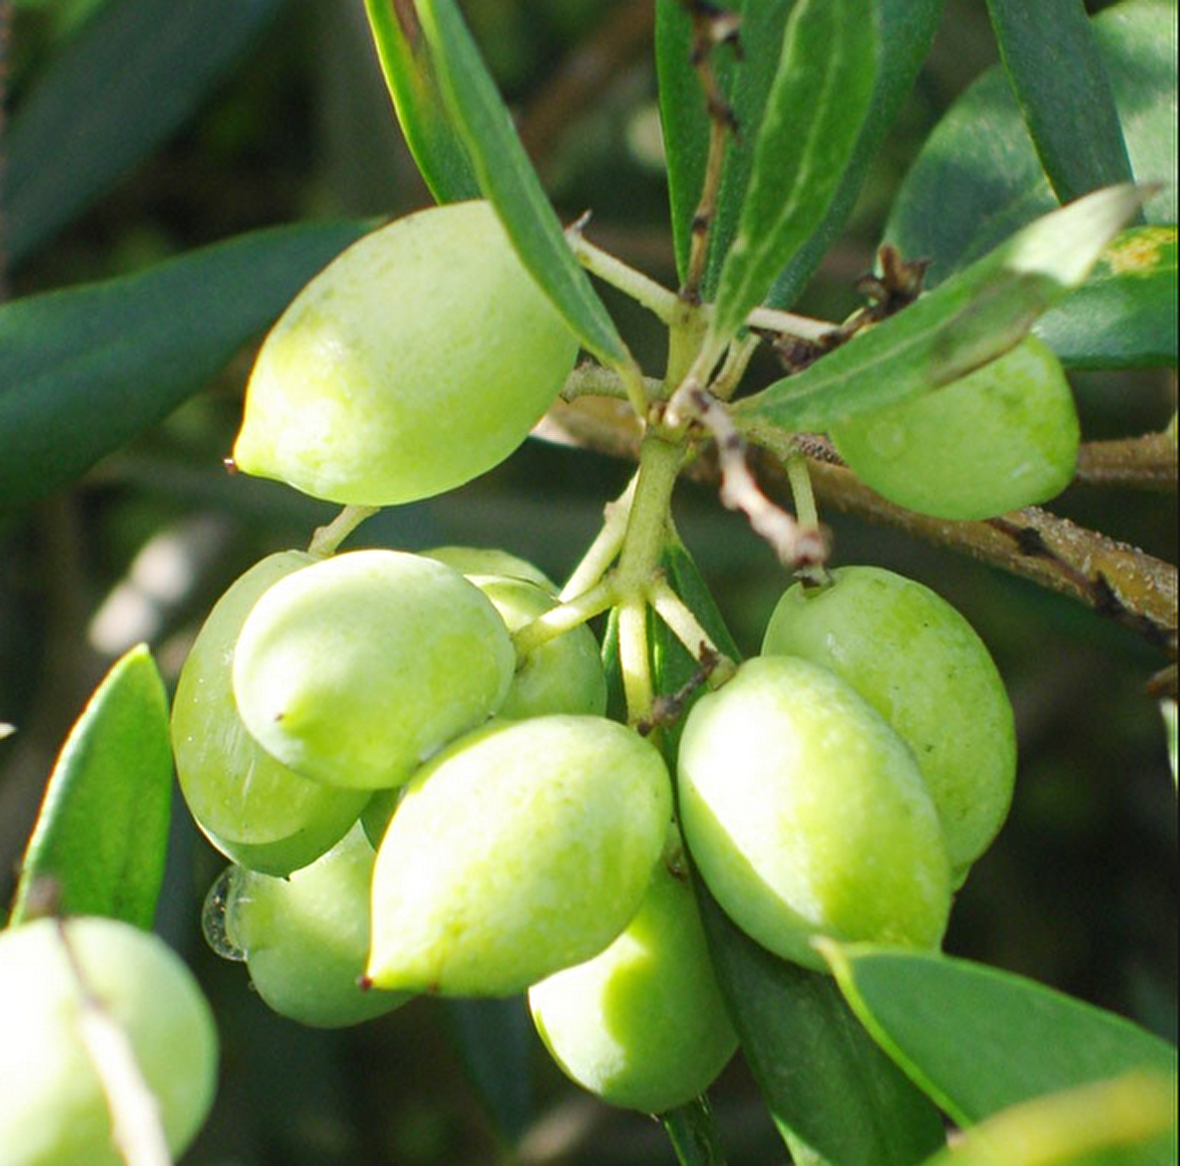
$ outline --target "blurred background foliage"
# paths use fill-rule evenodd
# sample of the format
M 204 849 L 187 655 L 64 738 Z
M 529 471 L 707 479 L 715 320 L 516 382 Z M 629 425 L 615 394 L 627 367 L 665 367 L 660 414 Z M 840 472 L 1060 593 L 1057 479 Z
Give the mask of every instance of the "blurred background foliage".
M 1020 581 L 858 520 L 828 513 L 838 563 L 875 562 L 925 581 L 961 608 L 995 652 L 1016 706 L 1022 761 L 1012 820 L 960 894 L 947 949 L 1023 973 L 1125 1014 L 1176 1040 L 1176 814 L 1158 709 L 1143 684 L 1166 661 L 1127 630 Z M 221 464 L 235 433 L 251 351 L 244 351 L 198 396 L 66 490 L 20 512 L 0 507 L 0 717 L 20 730 L 0 744 L 0 897 L 10 897 L 14 870 L 60 741 L 102 672 L 130 644 L 147 639 L 171 682 L 209 606 L 234 577 L 268 551 L 301 545 L 332 510 L 273 483 L 228 477 Z M 244 968 L 214 958 L 197 929 L 203 895 L 224 865 L 189 823 L 178 802 L 169 875 L 157 925 L 196 967 L 219 1012 L 225 1075 L 213 1120 L 185 1160 L 195 1166 L 564 1162 L 607 1166 L 672 1160 L 659 1126 L 635 1115 L 609 1111 L 566 1084 L 527 1030 L 519 1003 L 448 1009 L 423 1001 L 353 1031 L 317 1033 L 271 1015 L 249 990 Z M 361 0 L 287 0 L 273 5 L 244 52 L 217 76 L 190 117 L 79 215 L 5 273 L 6 294 L 16 296 L 135 271 L 193 247 L 290 220 L 394 216 L 427 204 L 428 196 L 401 141 L 368 37 Z M 671 286 L 674 280 L 651 63 L 651 7 L 645 0 L 471 0 L 463 6 L 563 219 L 594 211 L 588 237 Z M 450 496 L 381 513 L 352 542 L 414 549 L 451 542 L 506 546 L 559 578 L 571 568 L 630 469 L 599 455 L 531 442 L 504 466 Z M 918 83 L 875 166 L 850 226 L 821 269 L 800 310 L 838 320 L 857 305 L 853 281 L 869 268 L 892 195 L 931 128 L 965 85 L 997 58 L 983 0 L 948 0 L 944 25 Z M 676 517 L 743 649 L 754 652 L 770 610 L 787 581 L 770 552 L 702 486 L 682 486 Z M 104 0 L 17 0 L 6 9 L 8 126 L 42 74 Z M 1175 376 L 1157 371 L 1075 377 L 1086 437 L 1128 436 L 1164 426 L 1176 408 Z M 1176 496 L 1074 488 L 1052 508 L 1175 563 Z M 784 1153 L 740 1062 L 720 1082 L 714 1099 L 732 1165 L 783 1161 Z M 649 372 L 662 366 L 661 338 L 641 312 L 606 292 L 622 331 Z M 502 1033 L 499 1065 L 465 1065 L 451 1040 L 456 1026 L 476 1024 Z M 518 1158 L 505 1157 L 505 1137 L 518 1138 Z

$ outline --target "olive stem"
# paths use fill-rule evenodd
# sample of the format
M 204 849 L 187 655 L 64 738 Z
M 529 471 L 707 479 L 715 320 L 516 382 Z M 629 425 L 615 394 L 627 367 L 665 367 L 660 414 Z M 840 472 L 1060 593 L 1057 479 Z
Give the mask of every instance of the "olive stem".
M 670 1141 L 681 1166 L 725 1166 L 725 1159 L 707 1097 L 703 1095 L 693 1101 L 669 1111 L 660 1116 L 660 1120 Z
M 629 723 L 633 725 L 649 720 L 654 700 L 654 691 L 649 648 L 646 600 L 639 596 L 633 596 L 620 603 L 618 610 L 619 662 Z
M 613 502 L 607 504 L 604 513 L 604 524 L 559 594 L 559 598 L 564 602 L 572 599 L 587 591 L 603 577 L 618 555 L 625 536 L 638 478 L 635 473 L 621 495 Z
M 523 626 L 513 633 L 512 638 L 519 663 L 539 647 L 588 621 L 615 604 L 619 597 L 613 576 L 607 576 L 582 594 L 552 608 Z
M 310 554 L 326 558 L 336 553 L 341 543 L 364 521 L 378 512 L 380 507 L 358 506 L 349 505 L 344 507 L 338 515 L 329 523 L 315 529 L 307 550 Z
M 676 294 L 648 276 L 586 240 L 582 233 L 585 217 L 567 229 L 566 236 L 576 258 L 589 272 L 623 293 L 651 312 L 664 324 L 671 324 L 676 312 L 679 300 Z
M 731 677 L 736 666 L 718 647 L 692 611 L 663 578 L 659 577 L 650 585 L 648 599 L 655 612 L 698 663 L 704 664 L 706 659 L 712 657 L 716 662 L 710 670 L 709 679 L 710 686 L 716 687 Z
M 158 1103 L 146 1083 L 127 1034 L 103 1008 L 101 1001 L 90 985 L 68 933 L 66 921 L 58 920 L 57 929 L 71 973 L 79 989 L 80 1005 L 76 1021 L 80 1037 L 101 1084 L 111 1116 L 113 1141 L 127 1166 L 171 1166 L 171 1159 L 160 1120 Z

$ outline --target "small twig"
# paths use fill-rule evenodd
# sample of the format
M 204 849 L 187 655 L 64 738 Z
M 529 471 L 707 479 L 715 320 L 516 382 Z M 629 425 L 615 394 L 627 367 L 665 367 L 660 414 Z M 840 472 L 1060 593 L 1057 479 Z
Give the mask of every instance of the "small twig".
M 590 217 L 588 212 L 566 229 L 565 234 L 572 250 L 581 265 L 608 284 L 618 289 L 654 314 L 663 324 L 671 324 L 679 303 L 677 295 L 653 279 L 591 243 L 584 237 L 583 230 Z
M 718 44 L 728 44 L 740 57 L 741 49 L 739 38 L 740 14 L 717 8 L 704 0 L 679 0 L 693 23 L 692 63 L 700 79 L 710 120 L 710 135 L 701 195 L 692 221 L 689 261 L 685 281 L 680 293 L 687 302 L 698 303 L 707 261 L 709 239 L 722 177 L 726 146 L 730 135 L 739 136 L 740 129 L 732 109 L 722 94 L 712 62 L 712 51 Z
M 769 543 L 782 563 L 792 570 L 823 563 L 828 555 L 827 539 L 817 527 L 804 529 L 794 517 L 771 501 L 761 490 L 748 464 L 746 443 L 721 403 L 705 390 L 696 390 L 691 397 L 697 416 L 715 439 L 721 480 L 720 499 L 728 509 L 743 511 L 753 529 Z

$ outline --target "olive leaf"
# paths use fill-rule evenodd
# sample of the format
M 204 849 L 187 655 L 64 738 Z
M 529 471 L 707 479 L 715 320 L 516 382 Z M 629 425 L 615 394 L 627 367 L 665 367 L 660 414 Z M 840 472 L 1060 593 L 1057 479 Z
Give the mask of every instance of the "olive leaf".
M 138 645 L 115 663 L 75 723 L 56 762 L 22 865 L 10 925 L 26 921 L 37 907 L 38 887 L 50 883 L 57 899 L 55 909 L 63 914 L 108 916 L 150 929 L 163 875 L 168 840 L 172 779 L 167 696 L 154 660 L 145 645 Z
M 900 402 L 956 380 L 1007 351 L 1028 333 L 1038 317 L 1082 281 L 1107 244 L 1141 204 L 1142 194 L 1133 186 L 1119 186 L 1100 191 L 1045 216 L 904 310 L 862 333 L 800 373 L 777 381 L 761 392 L 733 405 L 734 420 L 753 434 L 758 425 L 769 424 L 785 430 L 821 432 L 854 416 Z

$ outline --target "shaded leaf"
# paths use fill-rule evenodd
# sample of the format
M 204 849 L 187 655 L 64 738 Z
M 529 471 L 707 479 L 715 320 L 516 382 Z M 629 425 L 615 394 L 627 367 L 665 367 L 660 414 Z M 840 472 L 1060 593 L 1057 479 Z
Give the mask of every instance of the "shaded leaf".
M 988 8 L 1006 72 L 1047 178 L 1062 204 L 1099 188 L 1133 180 L 1131 167 L 1109 80 L 1082 0 L 988 0 Z
M 1014 974 L 942 955 L 866 946 L 828 944 L 823 949 L 843 993 L 863 1023 L 900 1066 L 955 1120 L 965 1126 L 1033 1098 L 1140 1070 L 1174 1079 L 1177 1068 L 1176 1049 L 1129 1021 Z
M 917 395 L 957 379 L 1011 348 L 1028 332 L 1037 318 L 1083 279 L 1108 242 L 1141 204 L 1134 187 L 1122 186 L 1099 192 L 1043 217 L 984 258 L 900 312 L 864 332 L 798 374 L 783 379 L 732 407 L 734 419 L 756 437 L 753 427 L 764 422 L 789 431 L 821 431 L 855 416 Z
M 525 999 L 519 996 L 506 999 L 439 999 L 438 1003 L 448 1032 L 471 1081 L 496 1126 L 510 1145 L 517 1142 L 535 1118 L 532 1096 L 531 1068 L 536 1039 Z
M 172 769 L 167 698 L 160 675 L 146 646 L 139 644 L 115 663 L 72 728 L 56 763 L 23 862 L 10 924 L 18 924 L 28 918 L 37 896 L 34 887 L 50 880 L 59 896 L 55 909 L 63 914 L 108 916 L 150 929 L 166 859 L 171 801 Z
M 715 337 L 728 338 L 734 334 L 750 310 L 764 300 L 781 268 L 822 223 L 861 132 L 875 84 L 877 49 L 876 9 L 871 0 L 799 0 L 788 21 L 780 59 L 759 130 L 748 186 L 742 204 L 736 237 L 723 263 L 711 331 Z
M 933 286 L 986 253 L 1015 231 L 1054 208 L 1056 202 L 1003 71 L 994 68 L 964 92 L 929 137 L 895 201 L 884 235 L 907 256 L 931 258 L 926 284 Z M 1175 5 L 1164 0 L 1132 0 L 1101 12 L 1092 24 L 1114 95 L 1136 181 L 1164 184 L 1144 205 L 1145 218 L 1152 224 L 1176 224 L 1177 33 Z
M 1084 283 L 1035 323 L 1034 332 L 1049 344 L 1067 366 L 1090 369 L 1177 365 L 1177 232 L 1175 227 L 1140 227 L 1119 234 L 1105 251 Z
M 941 19 L 944 0 L 877 0 L 880 49 L 876 82 L 866 118 L 822 222 L 806 242 L 796 250 L 777 279 L 766 301 L 773 306 L 786 307 L 793 305 L 851 213 L 870 166 L 916 80 Z
M 478 197 L 479 189 L 467 152 L 447 113 L 438 78 L 413 7 L 394 0 L 365 0 L 366 11 L 381 67 L 405 138 L 420 172 L 437 201 L 441 203 Z
M 361 225 L 339 223 L 282 228 L 254 233 L 181 256 L 135 275 L 16 300 L 0 306 L 0 508 L 18 506 L 64 485 L 139 432 L 156 423 L 208 381 L 246 342 L 266 329 L 317 270 L 363 233 Z
M 778 959 L 747 937 L 728 918 L 700 885 L 697 893 L 714 963 L 743 1052 L 777 1127 L 800 1166 L 915 1166 L 944 1143 L 944 1130 L 937 1111 L 879 1048 L 847 1006 L 833 978 Z
M 451 118 L 465 145 L 482 192 L 493 204 L 525 265 L 584 345 L 604 364 L 617 366 L 630 360 L 611 318 L 569 248 L 562 229 L 520 141 L 509 114 L 453 0 L 405 0 L 413 4 L 426 37 L 439 84 Z
M 114 0 L 103 5 L 59 52 L 20 103 L 5 139 L 4 228 L 6 255 L 14 266 L 61 228 L 174 131 L 193 113 L 284 1 L 275 0 Z

